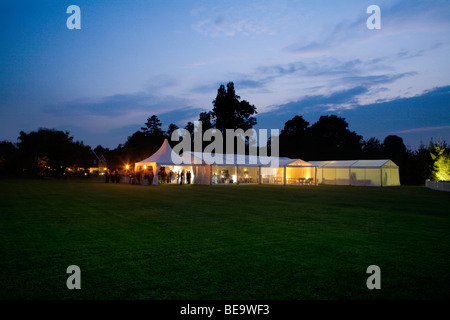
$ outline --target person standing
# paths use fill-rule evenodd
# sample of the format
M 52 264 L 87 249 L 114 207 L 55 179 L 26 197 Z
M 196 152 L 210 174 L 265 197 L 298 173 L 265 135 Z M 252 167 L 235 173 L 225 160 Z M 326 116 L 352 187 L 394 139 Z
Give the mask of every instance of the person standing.
M 187 171 L 186 175 L 186 179 L 187 179 L 186 183 L 189 184 L 191 183 L 191 175 L 190 171 Z
M 154 175 L 152 166 L 150 169 L 149 178 L 149 185 L 152 185 L 153 183 Z

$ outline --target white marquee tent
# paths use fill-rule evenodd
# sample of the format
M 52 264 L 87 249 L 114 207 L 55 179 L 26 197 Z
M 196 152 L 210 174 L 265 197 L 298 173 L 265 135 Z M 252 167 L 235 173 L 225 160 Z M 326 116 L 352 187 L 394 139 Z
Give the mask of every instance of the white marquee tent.
M 310 161 L 310 163 L 317 166 L 317 181 L 319 184 L 340 185 L 367 186 L 396 186 L 400 185 L 399 172 L 399 168 L 392 160 L 349 160 L 347 161 Z
M 150 157 L 139 162 L 135 163 L 135 171 L 145 172 L 152 169 L 154 176 L 152 184 L 158 184 L 158 173 L 160 168 L 164 168 L 165 172 L 173 172 L 177 173 L 182 171 L 189 172 L 191 178 L 190 183 L 199 184 L 235 184 L 254 183 L 269 184 L 292 185 L 317 185 L 316 180 L 316 166 L 300 159 L 293 159 L 281 157 L 275 158 L 256 156 L 225 154 L 215 154 L 211 155 L 192 152 L 185 152 L 180 156 L 173 151 L 166 139 L 158 151 Z M 271 165 L 271 159 L 277 160 L 278 166 Z
M 282 157 L 272 158 L 261 156 L 256 156 L 225 154 L 207 154 L 192 152 L 185 152 L 180 156 L 173 151 L 166 139 L 158 151 L 148 158 L 136 163 L 135 170 L 144 173 L 150 170 L 155 174 L 151 184 L 158 184 L 158 172 L 162 169 L 166 174 L 173 173 L 175 177 L 180 172 L 189 173 L 190 183 L 197 184 L 246 184 L 250 183 L 288 185 L 316 185 L 320 184 L 366 186 L 400 186 L 399 173 L 399 168 L 392 160 L 359 160 L 337 161 L 313 161 L 307 162 L 300 159 L 293 159 Z M 270 159 L 278 161 L 276 166 L 271 163 Z M 169 183 L 177 183 L 177 181 L 169 179 Z

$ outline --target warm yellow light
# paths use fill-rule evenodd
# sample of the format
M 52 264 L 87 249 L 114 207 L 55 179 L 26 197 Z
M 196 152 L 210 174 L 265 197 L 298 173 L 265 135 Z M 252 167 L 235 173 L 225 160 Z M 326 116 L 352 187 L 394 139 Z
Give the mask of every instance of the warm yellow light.
M 126 165 L 126 169 L 129 169 L 129 165 Z
M 147 169 L 147 167 L 148 166 L 144 165 L 144 169 Z

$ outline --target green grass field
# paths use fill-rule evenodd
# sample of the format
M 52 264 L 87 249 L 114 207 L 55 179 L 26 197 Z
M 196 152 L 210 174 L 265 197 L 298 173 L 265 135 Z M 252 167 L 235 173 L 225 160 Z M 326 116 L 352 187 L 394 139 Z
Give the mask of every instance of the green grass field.
M 326 186 L 312 187 L 292 187 L 257 185 L 226 186 L 174 185 L 152 186 L 136 186 L 88 181 L 0 180 L 0 299 L 149 299 L 153 300 L 178 299 L 247 299 L 450 299 L 450 194 L 419 187 L 397 187 L 383 188 Z M 78 265 L 81 270 L 81 290 L 69 290 L 66 286 L 68 265 Z M 381 269 L 381 290 L 367 290 L 368 265 L 378 265 Z

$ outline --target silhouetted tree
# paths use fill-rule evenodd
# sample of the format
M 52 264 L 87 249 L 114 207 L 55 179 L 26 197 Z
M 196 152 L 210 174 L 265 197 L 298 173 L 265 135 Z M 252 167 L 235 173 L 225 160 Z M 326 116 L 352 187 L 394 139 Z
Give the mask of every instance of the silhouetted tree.
M 204 112 L 200 113 L 199 117 L 199 121 L 202 122 L 202 136 L 205 131 L 214 127 L 213 120 L 213 114 L 210 110 L 210 112 Z
M 194 123 L 190 122 L 188 122 L 184 129 L 188 131 L 192 138 L 194 136 L 194 132 L 195 128 Z
M 367 140 L 363 141 L 362 148 L 362 158 L 365 159 L 379 159 L 382 153 L 382 149 L 383 147 L 380 141 L 376 138 L 372 137 Z
M 167 131 L 166 132 L 166 137 L 170 143 L 171 140 L 171 136 L 173 132 L 179 128 L 176 124 L 171 123 L 168 127 Z
M 253 127 L 256 123 L 256 118 L 252 117 L 252 115 L 256 114 L 256 107 L 245 100 L 240 101 L 240 96 L 237 95 L 235 91 L 233 82 L 228 82 L 226 89 L 224 85 L 220 85 L 216 98 L 213 103 L 212 117 L 214 121 L 214 127 L 224 133 L 226 129 L 243 129 L 244 131 Z
M 311 126 L 307 131 L 308 151 L 309 149 L 308 160 L 335 160 L 358 159 L 361 154 L 362 142 L 362 138 L 363 137 L 348 129 L 348 124 L 345 119 L 334 115 L 327 116 L 321 116 L 318 121 Z
M 393 160 L 394 162 L 398 162 L 402 161 L 405 154 L 406 154 L 407 150 L 402 138 L 398 136 L 394 135 L 388 135 L 384 140 L 382 149 L 384 154 L 386 158 Z
M 18 164 L 19 159 L 18 156 L 18 149 L 14 143 L 7 141 L 0 141 L 0 175 L 4 176 L 9 175 L 17 175 L 20 171 L 20 167 Z
M 281 131 L 279 139 L 280 149 L 280 155 L 292 158 L 303 158 L 307 155 L 308 151 L 308 146 L 306 134 L 309 124 L 309 122 L 305 121 L 302 116 L 295 115 L 297 116 L 286 122 L 283 130 Z
M 145 122 L 145 127 L 141 127 L 142 132 L 147 136 L 151 135 L 156 137 L 160 137 L 164 136 L 164 132 L 161 128 L 161 123 L 159 119 L 156 115 L 152 115 L 149 119 L 148 117 L 146 124 Z
M 18 140 L 18 147 L 22 166 L 25 172 L 30 174 L 42 176 L 44 175 L 61 176 L 68 167 L 84 167 L 89 166 L 92 162 L 94 157 L 89 146 L 85 146 L 82 142 L 74 142 L 68 131 L 58 131 L 53 129 L 41 128 L 38 131 L 29 133 L 21 131 Z
M 211 119 L 214 123 L 213 127 L 223 133 L 224 153 L 226 150 L 226 129 L 241 129 L 245 131 L 253 127 L 257 123 L 256 118 L 251 117 L 256 114 L 256 107 L 245 100 L 240 101 L 240 96 L 237 95 L 235 91 L 233 82 L 229 82 L 226 87 L 224 85 L 220 85 L 215 100 L 213 100 L 213 109 L 211 115 Z M 240 139 L 240 137 L 236 137 L 235 139 Z M 248 141 L 244 140 L 247 144 Z
M 144 159 L 148 157 L 158 150 L 166 137 L 165 132 L 161 129 L 162 123 L 156 115 L 153 115 L 146 120 L 145 127 L 141 127 L 141 131 L 137 131 L 127 138 L 127 140 L 123 146 L 110 152 L 108 156 L 108 163 L 113 162 L 115 166 L 123 166 L 124 163 L 133 163 Z

